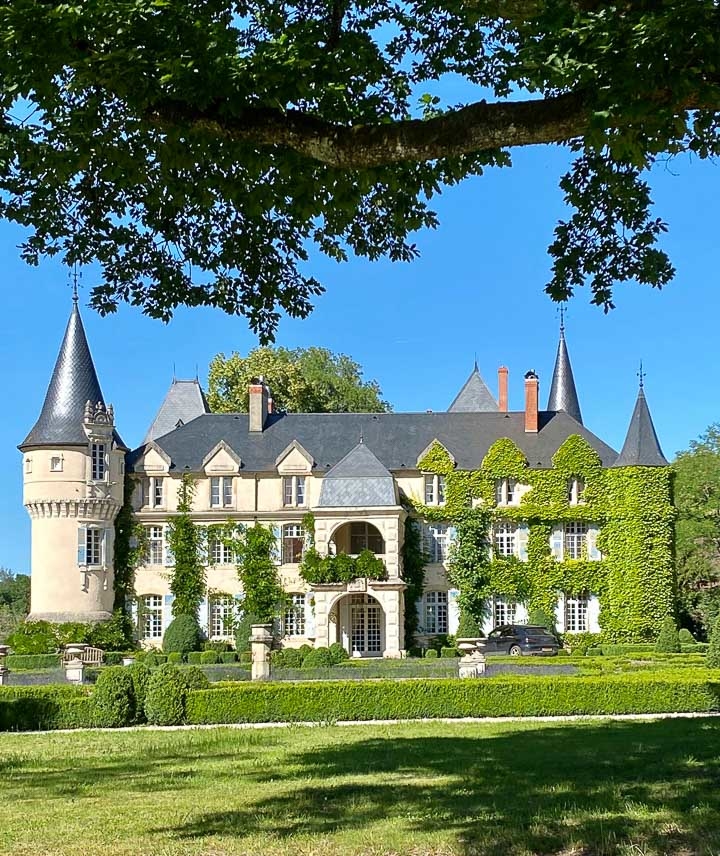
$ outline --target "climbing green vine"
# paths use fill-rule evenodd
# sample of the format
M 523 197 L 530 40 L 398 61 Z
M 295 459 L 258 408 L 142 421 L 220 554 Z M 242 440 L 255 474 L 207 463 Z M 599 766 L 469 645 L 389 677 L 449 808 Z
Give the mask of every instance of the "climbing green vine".
M 333 555 L 322 556 L 315 547 L 315 519 L 313 513 L 309 512 L 303 516 L 302 523 L 306 544 L 299 570 L 301 578 L 310 585 L 341 583 L 346 583 L 361 577 L 377 580 L 387 580 L 387 570 L 383 560 L 377 557 L 371 550 L 365 549 L 356 557 L 343 552 Z
M 206 576 L 202 552 L 203 543 L 205 532 L 193 522 L 191 514 L 196 483 L 190 474 L 183 474 L 178 490 L 178 514 L 170 519 L 168 527 L 168 544 L 173 557 L 173 567 L 170 580 L 170 589 L 174 597 L 172 608 L 173 616 L 188 615 L 197 618 L 200 605 L 206 593 Z
M 418 628 L 418 615 L 416 604 L 421 597 L 424 589 L 426 557 L 423 550 L 422 541 L 422 534 L 418 521 L 409 515 L 404 522 L 404 537 L 402 551 L 402 576 L 406 586 L 404 593 L 404 629 L 405 647 L 410 648 L 414 646 L 414 638 Z

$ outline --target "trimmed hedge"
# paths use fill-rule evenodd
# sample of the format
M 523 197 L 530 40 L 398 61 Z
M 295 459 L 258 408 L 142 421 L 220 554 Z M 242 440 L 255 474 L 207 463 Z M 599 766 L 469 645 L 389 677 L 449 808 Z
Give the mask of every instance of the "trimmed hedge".
M 87 690 L 79 687 L 67 686 L 14 686 L 0 688 L 0 731 L 21 731 L 89 727 L 99 725 L 95 706 Z
M 9 654 L 6 658 L 6 665 L 11 671 L 16 670 L 38 670 L 54 668 L 59 668 L 61 664 L 60 654 Z
M 191 651 L 186 653 L 185 658 L 186 663 L 193 665 L 200 665 L 202 661 L 202 656 L 203 652 L 197 651 Z
M 459 650 L 454 647 L 442 647 L 440 650 L 440 657 L 446 659 L 456 658 L 459 657 Z
M 506 676 L 464 680 L 450 679 L 358 682 L 344 681 L 218 685 L 212 689 L 187 693 L 185 721 L 190 724 L 227 724 L 245 722 L 317 721 L 421 718 L 677 712 L 707 712 L 720 710 L 720 683 L 706 670 L 683 670 L 663 673 L 568 677 L 546 676 Z

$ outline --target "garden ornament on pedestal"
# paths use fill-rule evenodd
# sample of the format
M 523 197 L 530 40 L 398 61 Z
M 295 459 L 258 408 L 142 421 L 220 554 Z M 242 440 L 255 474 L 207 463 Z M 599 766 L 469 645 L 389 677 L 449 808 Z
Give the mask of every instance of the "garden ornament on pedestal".
M 485 656 L 480 649 L 480 645 L 482 641 L 480 638 L 462 638 L 457 640 L 456 647 L 460 650 L 462 655 L 458 662 L 458 673 L 460 678 L 472 678 L 484 676 L 486 671 L 486 660 Z
M 251 676 L 251 680 L 255 681 L 260 680 L 266 680 L 270 678 L 270 653 L 273 640 L 271 624 L 259 624 L 257 625 L 252 625 L 250 639 L 252 655 Z

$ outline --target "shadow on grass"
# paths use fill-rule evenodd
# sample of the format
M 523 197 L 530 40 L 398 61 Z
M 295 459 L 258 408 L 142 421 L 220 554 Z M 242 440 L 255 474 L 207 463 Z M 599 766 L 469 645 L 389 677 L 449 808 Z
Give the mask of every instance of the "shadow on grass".
M 244 776 L 249 780 L 276 788 L 277 792 L 250 800 L 240 809 L 205 813 L 180 826 L 158 830 L 186 841 L 216 836 L 242 838 L 264 834 L 280 840 L 300 835 L 328 835 L 344 832 L 386 834 L 406 843 L 408 852 L 425 835 L 439 836 L 459 853 L 493 855 L 513 853 L 562 854 L 717 854 L 720 850 L 720 723 L 716 720 L 668 720 L 656 722 L 619 722 L 590 725 L 516 730 L 489 736 L 443 735 L 444 725 L 437 725 L 437 736 L 384 736 L 364 741 L 347 731 L 348 740 L 286 755 L 283 762 Z

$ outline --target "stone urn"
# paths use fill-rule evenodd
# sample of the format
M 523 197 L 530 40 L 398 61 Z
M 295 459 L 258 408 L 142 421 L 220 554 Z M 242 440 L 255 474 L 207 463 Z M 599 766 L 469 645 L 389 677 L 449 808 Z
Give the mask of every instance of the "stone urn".
M 484 641 L 482 638 L 461 638 L 456 640 L 456 647 L 461 651 L 462 655 L 458 662 L 458 675 L 462 678 L 472 678 L 484 676 L 486 672 L 486 659 L 482 649 Z

